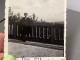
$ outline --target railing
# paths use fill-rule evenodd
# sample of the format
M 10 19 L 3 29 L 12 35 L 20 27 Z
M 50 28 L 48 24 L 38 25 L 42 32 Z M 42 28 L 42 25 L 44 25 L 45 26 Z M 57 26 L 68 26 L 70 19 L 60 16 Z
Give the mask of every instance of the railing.
M 63 45 L 64 43 L 64 26 L 62 25 L 49 25 L 51 26 L 43 25 L 34 25 L 26 26 L 14 25 L 10 25 L 7 27 L 9 27 L 8 31 L 9 29 L 8 35 L 9 33 L 9 38 L 12 39 L 17 39 L 21 40 L 26 41 L 26 40 L 31 41 L 39 42 L 53 44 L 58 44 Z

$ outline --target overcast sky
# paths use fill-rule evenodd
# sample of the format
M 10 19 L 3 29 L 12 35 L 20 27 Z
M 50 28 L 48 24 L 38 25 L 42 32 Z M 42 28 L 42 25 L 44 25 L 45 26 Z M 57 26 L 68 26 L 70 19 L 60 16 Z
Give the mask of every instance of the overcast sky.
M 9 0 L 9 5 L 12 9 L 14 13 L 16 13 L 20 12 L 21 16 L 23 16 L 26 11 L 29 15 L 32 15 L 34 12 L 38 18 L 39 16 L 39 20 L 42 19 L 49 22 L 62 21 L 64 21 L 64 15 L 65 11 L 64 13 L 65 6 L 64 8 L 65 4 L 65 2 L 64 4 L 65 0 Z

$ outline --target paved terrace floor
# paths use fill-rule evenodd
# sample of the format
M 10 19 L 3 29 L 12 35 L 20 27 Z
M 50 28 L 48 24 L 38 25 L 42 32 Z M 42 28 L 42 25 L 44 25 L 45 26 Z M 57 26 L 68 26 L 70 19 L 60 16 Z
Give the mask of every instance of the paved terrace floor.
M 19 58 L 23 56 L 26 57 L 63 57 L 64 52 L 63 47 L 64 46 L 57 45 L 47 44 L 35 42 L 31 42 L 29 41 L 23 42 L 19 40 L 13 39 L 9 39 L 9 45 L 8 43 L 9 47 L 8 48 L 9 52 L 8 53 L 16 57 L 17 58 Z

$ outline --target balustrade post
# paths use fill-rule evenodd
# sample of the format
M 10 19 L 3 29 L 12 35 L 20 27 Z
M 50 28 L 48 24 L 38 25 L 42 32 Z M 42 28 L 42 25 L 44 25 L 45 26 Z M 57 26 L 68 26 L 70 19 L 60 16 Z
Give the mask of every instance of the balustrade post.
M 51 27 L 51 43 L 54 43 L 54 33 L 53 35 L 54 31 L 53 29 L 54 29 L 52 25 Z

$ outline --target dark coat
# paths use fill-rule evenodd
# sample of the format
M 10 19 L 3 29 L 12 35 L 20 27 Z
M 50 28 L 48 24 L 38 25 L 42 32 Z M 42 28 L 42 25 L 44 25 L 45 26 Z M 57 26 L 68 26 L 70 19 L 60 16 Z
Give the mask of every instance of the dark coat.
M 25 19 L 25 17 L 23 17 L 20 21 L 20 25 L 23 26 L 30 25 L 33 21 L 29 18 Z

